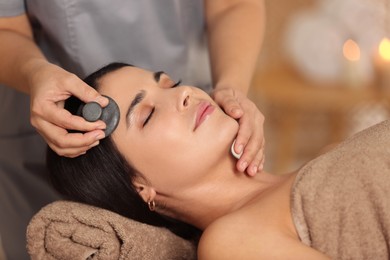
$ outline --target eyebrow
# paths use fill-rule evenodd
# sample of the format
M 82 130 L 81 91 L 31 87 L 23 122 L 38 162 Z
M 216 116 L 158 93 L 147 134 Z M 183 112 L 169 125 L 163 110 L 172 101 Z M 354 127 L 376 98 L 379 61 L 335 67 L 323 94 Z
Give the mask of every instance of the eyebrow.
M 157 84 L 158 82 L 159 84 L 160 79 L 162 74 L 166 74 L 165 73 L 164 71 L 159 71 L 154 73 L 154 78 Z
M 145 90 L 141 90 L 140 92 L 136 94 L 136 95 L 130 104 L 126 114 L 126 124 L 128 129 L 131 125 L 129 124 L 131 123 L 130 120 L 131 116 L 133 113 L 135 108 L 138 104 L 142 102 L 146 95 L 146 91 Z M 166 74 L 164 73 L 166 72 L 160 71 L 153 73 L 153 77 L 157 84 L 160 80 L 162 74 Z

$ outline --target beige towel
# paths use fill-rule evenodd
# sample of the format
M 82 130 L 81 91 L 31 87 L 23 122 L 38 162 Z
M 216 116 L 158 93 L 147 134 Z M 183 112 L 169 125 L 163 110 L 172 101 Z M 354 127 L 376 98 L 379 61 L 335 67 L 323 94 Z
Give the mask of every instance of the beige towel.
M 390 259 L 390 144 L 390 121 L 386 121 L 354 136 L 327 153 L 311 162 L 300 170 L 292 191 L 292 212 L 295 225 L 301 240 L 306 244 L 323 252 L 334 259 Z
M 44 207 L 30 221 L 27 231 L 27 247 L 31 258 L 40 260 L 49 259 L 130 259 L 196 259 L 196 250 L 193 244 L 177 236 L 165 229 L 151 226 L 140 223 L 106 210 L 78 203 L 66 201 L 58 201 Z

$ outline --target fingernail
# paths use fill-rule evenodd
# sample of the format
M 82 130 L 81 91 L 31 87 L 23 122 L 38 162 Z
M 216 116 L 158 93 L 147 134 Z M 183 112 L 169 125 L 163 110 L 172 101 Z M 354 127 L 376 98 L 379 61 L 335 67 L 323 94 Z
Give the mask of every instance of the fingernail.
M 101 124 L 99 124 L 97 128 L 101 130 L 105 129 L 106 127 L 107 126 L 103 123 Z
M 261 171 L 263 170 L 264 166 L 263 162 L 262 165 L 261 163 L 258 170 Z
M 101 142 L 97 141 L 95 142 L 88 147 L 91 148 L 96 146 L 100 144 L 99 143 Z
M 104 138 L 105 136 L 105 134 L 104 133 L 100 133 L 96 135 L 95 140 L 99 140 Z
M 238 152 L 240 155 L 243 151 L 243 146 L 241 143 L 238 147 Z
M 104 103 L 108 102 L 108 99 L 107 98 L 103 96 L 99 96 L 95 101 L 99 103 L 102 103 L 100 102 Z
M 245 161 L 241 163 L 241 171 L 245 171 L 246 167 L 247 169 L 248 163 Z
M 255 175 L 256 174 L 258 169 L 256 165 L 252 167 L 252 174 Z
M 234 108 L 233 110 L 232 108 L 232 113 L 234 114 L 238 114 L 242 111 L 238 108 Z

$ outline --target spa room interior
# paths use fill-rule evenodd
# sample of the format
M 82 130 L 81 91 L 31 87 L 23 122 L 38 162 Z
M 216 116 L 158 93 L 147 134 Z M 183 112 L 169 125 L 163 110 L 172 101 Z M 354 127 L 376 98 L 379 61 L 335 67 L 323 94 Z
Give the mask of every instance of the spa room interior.
M 390 5 L 388 0 L 296 0 L 292 1 L 270 0 L 266 2 L 267 14 L 267 22 L 264 40 L 257 71 L 253 81 L 251 96 L 265 116 L 266 162 L 265 169 L 271 172 L 282 174 L 295 169 L 355 133 L 390 117 Z

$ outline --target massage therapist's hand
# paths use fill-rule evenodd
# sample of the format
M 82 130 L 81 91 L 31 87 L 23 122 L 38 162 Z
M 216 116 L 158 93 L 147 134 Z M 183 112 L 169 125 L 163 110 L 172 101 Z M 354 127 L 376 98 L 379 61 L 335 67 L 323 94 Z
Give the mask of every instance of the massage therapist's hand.
M 258 109 L 255 104 L 239 91 L 231 88 L 218 88 L 220 89 L 215 89 L 212 95 L 217 104 L 221 106 L 228 115 L 238 120 L 239 124 L 239 129 L 234 149 L 238 153 L 244 152 L 237 162 L 236 166 L 238 170 L 242 172 L 246 171 L 250 176 L 254 176 L 259 171 L 263 171 L 264 159 L 264 147 L 265 143 L 263 131 L 264 116 Z
M 90 148 L 97 145 L 100 139 L 104 138 L 104 133 L 102 129 L 106 127 L 104 121 L 88 122 L 81 117 L 72 115 L 71 113 L 64 109 L 64 101 L 68 98 L 73 95 L 86 102 L 96 101 L 103 107 L 108 104 L 108 99 L 102 96 L 76 76 L 53 64 L 46 62 L 40 61 L 35 64 L 29 77 L 31 104 L 31 123 L 43 137 L 48 144 L 57 154 L 68 157 L 75 157 L 84 153 Z M 66 129 L 78 130 L 86 133 L 69 133 Z

